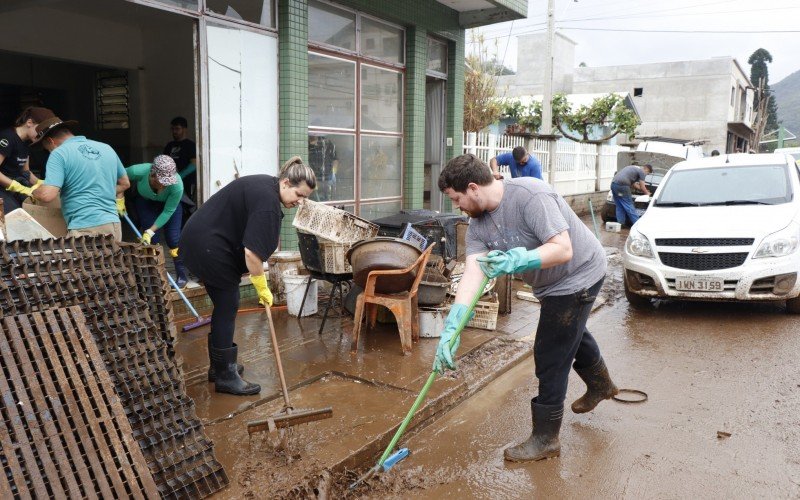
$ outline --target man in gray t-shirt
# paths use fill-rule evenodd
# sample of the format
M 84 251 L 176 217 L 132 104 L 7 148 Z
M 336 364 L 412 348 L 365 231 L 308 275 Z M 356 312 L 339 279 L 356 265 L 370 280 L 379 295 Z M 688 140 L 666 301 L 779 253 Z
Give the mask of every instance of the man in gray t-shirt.
M 634 203 L 632 197 L 632 187 L 636 187 L 641 191 L 649 195 L 650 193 L 645 184 L 646 175 L 652 173 L 652 166 L 648 164 L 641 167 L 634 165 L 627 166 L 620 170 L 612 179 L 611 186 L 612 197 L 616 206 L 616 215 L 617 221 L 621 224 L 625 224 L 627 218 L 632 226 L 638 220 L 639 216 L 636 212 Z
M 438 185 L 454 204 L 471 217 L 466 239 L 467 245 L 466 265 L 438 347 L 434 367 L 438 371 L 455 368 L 452 358 L 458 345 L 458 336 L 452 349 L 448 342 L 456 335 L 461 320 L 467 314 L 472 299 L 479 290 L 484 275 L 491 278 L 503 274 L 521 274 L 541 303 L 540 316 L 534 346 L 536 373 L 539 382 L 538 395 L 531 400 L 533 430 L 529 438 L 520 444 L 506 449 L 504 455 L 508 461 L 529 461 L 558 456 L 560 451 L 559 435 L 570 367 L 574 367 L 587 386 L 587 392 L 571 405 L 575 413 L 589 412 L 603 400 L 613 397 L 618 391 L 611 379 L 596 342 L 586 328 L 586 322 L 605 275 L 606 259 L 602 246 L 564 201 L 548 184 L 534 178 L 520 178 L 504 181 L 494 179 L 491 170 L 475 155 L 463 155 L 450 160 L 440 175 Z

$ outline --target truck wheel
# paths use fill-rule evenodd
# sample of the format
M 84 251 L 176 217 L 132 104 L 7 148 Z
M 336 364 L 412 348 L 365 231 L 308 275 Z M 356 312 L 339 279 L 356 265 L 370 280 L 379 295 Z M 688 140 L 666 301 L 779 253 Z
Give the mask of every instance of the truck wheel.
M 649 298 L 641 296 L 629 290 L 627 283 L 625 283 L 624 288 L 625 296 L 632 308 L 639 310 L 646 309 L 650 308 L 651 302 Z
M 794 297 L 796 298 L 786 300 L 786 312 L 789 314 L 800 314 L 800 297 Z

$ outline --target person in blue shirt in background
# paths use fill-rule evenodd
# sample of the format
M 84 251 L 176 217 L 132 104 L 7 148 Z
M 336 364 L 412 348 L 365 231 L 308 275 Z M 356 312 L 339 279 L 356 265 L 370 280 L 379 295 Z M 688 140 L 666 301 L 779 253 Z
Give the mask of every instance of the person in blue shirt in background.
M 517 146 L 509 153 L 500 154 L 490 160 L 490 164 L 493 174 L 496 179 L 503 178 L 499 172 L 499 166 L 502 165 L 509 167 L 512 178 L 525 177 L 534 177 L 543 180 L 541 164 L 536 158 L 528 153 L 525 148 L 521 146 Z

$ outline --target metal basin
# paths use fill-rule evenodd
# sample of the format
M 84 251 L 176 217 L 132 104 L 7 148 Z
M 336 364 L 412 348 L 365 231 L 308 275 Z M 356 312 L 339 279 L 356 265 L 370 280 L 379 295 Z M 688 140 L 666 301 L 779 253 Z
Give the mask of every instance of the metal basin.
M 450 280 L 443 276 L 440 272 L 430 269 L 429 268 L 424 275 L 419 285 L 417 296 L 419 305 L 424 306 L 437 306 L 441 304 L 446 300 L 447 294 L 450 287 Z
M 415 246 L 408 242 L 397 238 L 383 237 L 377 237 L 354 244 L 347 253 L 347 258 L 353 269 L 353 278 L 356 284 L 364 288 L 370 272 L 378 270 L 396 270 L 403 269 L 413 264 L 421 256 L 421 251 Z M 397 293 L 409 290 L 416 276 L 416 271 L 401 275 L 379 277 L 376 283 L 376 293 Z

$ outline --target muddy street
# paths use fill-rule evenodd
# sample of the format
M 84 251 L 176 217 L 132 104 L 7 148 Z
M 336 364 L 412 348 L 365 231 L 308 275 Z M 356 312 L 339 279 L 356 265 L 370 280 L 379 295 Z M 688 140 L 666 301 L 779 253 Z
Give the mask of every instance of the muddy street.
M 529 399 L 536 394 L 533 358 L 527 359 L 406 443 L 413 454 L 388 474 L 387 482 L 400 481 L 420 488 L 400 494 L 426 498 L 519 498 L 523 497 L 668 498 L 706 497 L 711 498 L 797 498 L 800 493 L 800 379 L 796 362 L 800 347 L 796 318 L 784 314 L 782 306 L 768 305 L 663 302 L 647 312 L 633 311 L 624 298 L 617 297 L 591 315 L 589 328 L 598 340 L 617 386 L 647 391 L 650 400 L 642 404 L 601 403 L 593 412 L 577 416 L 567 406 L 583 393 L 585 385 L 572 371 L 561 433 L 561 457 L 540 462 L 512 464 L 503 461 L 503 449 L 526 439 L 531 430 Z M 619 279 L 619 259 L 611 259 L 610 277 Z

